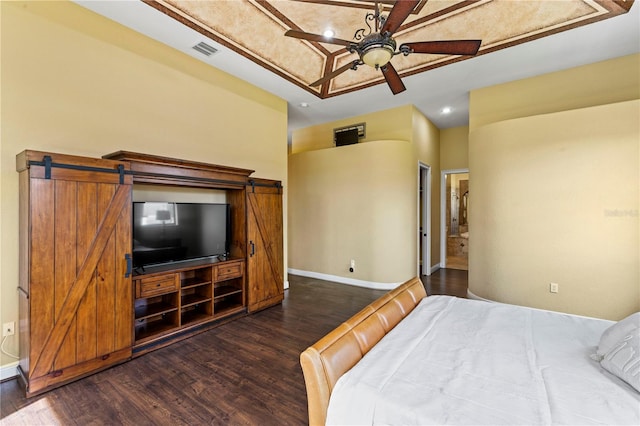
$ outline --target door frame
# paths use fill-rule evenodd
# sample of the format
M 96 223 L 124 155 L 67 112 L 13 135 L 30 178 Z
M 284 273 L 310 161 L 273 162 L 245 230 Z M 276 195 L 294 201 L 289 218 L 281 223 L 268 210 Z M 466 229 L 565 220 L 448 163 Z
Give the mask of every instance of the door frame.
M 418 161 L 418 172 L 417 177 L 418 181 L 417 192 L 417 249 L 417 275 L 420 276 L 424 271 L 424 275 L 431 275 L 432 270 L 431 265 L 431 209 L 432 181 L 431 166 Z M 420 223 L 424 223 L 426 232 L 420 229 Z M 421 244 L 423 248 L 422 253 L 422 259 L 420 259 L 420 250 Z M 422 206 L 422 218 L 420 215 Z M 421 187 L 424 189 L 421 194 Z M 423 268 L 421 269 L 421 260 Z
M 469 173 L 469 168 L 461 168 L 459 169 L 449 169 L 441 170 L 440 210 L 440 268 L 446 268 L 446 248 L 447 238 L 446 225 L 447 227 L 446 218 L 446 175 L 453 174 Z

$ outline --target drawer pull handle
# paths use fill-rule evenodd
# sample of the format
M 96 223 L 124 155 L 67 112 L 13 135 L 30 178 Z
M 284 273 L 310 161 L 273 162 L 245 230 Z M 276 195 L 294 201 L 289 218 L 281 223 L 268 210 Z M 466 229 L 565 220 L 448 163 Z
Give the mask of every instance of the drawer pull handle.
M 162 284 L 158 283 L 157 282 L 156 287 L 160 287 L 161 285 Z

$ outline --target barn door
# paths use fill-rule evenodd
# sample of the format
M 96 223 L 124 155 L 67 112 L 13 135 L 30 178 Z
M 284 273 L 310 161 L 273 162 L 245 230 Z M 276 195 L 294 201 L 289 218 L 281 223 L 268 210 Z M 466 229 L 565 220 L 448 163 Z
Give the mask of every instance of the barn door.
M 282 212 L 282 199 L 281 188 L 272 181 L 261 181 L 262 185 L 247 186 L 247 227 L 248 249 L 247 257 L 248 261 L 248 308 L 250 312 L 270 306 L 283 300 L 284 290 L 283 265 L 283 235 Z
M 130 274 L 131 232 L 131 176 L 124 173 L 124 165 L 113 161 L 52 154 L 29 163 L 29 197 L 28 210 L 30 226 L 29 240 L 30 244 L 28 285 L 30 341 L 28 364 L 20 367 L 28 369 L 29 393 L 99 370 L 130 357 L 132 342 L 132 295 Z

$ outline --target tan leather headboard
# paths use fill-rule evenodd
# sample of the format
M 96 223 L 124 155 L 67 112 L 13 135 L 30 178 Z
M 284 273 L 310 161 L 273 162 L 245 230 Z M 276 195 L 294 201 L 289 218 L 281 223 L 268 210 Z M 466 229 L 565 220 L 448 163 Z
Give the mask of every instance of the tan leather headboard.
M 421 280 L 417 277 L 408 281 L 376 300 L 308 348 L 301 354 L 300 359 L 306 385 L 310 425 L 324 425 L 331 392 L 339 377 L 354 366 L 377 342 L 406 316 L 427 295 Z

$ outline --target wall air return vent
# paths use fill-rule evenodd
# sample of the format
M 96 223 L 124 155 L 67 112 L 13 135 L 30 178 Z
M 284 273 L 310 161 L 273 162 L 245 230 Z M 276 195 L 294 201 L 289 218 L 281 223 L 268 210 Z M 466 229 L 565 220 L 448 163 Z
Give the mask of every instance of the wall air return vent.
M 366 127 L 365 123 L 360 123 L 353 125 L 334 129 L 334 142 L 335 146 L 342 146 L 346 145 L 355 144 L 359 142 L 359 140 L 365 137 L 365 131 Z
M 201 42 L 192 47 L 194 48 L 193 49 L 205 55 L 206 56 L 211 56 L 217 52 L 217 49 L 211 46 L 204 42 Z

